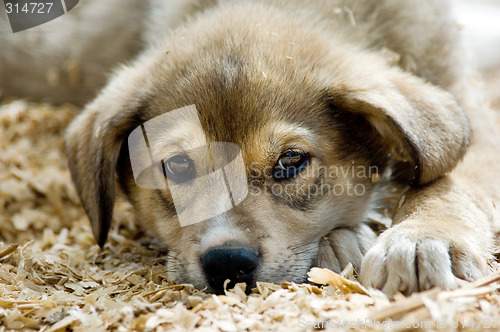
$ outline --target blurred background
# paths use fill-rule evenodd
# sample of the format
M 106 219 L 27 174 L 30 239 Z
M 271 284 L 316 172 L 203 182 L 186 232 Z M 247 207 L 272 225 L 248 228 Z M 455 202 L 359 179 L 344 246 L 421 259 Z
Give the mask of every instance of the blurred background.
M 457 23 L 463 26 L 465 42 L 465 46 L 472 62 L 478 69 L 483 78 L 482 87 L 492 107 L 500 111 L 500 0 L 452 0 L 454 13 L 457 19 Z

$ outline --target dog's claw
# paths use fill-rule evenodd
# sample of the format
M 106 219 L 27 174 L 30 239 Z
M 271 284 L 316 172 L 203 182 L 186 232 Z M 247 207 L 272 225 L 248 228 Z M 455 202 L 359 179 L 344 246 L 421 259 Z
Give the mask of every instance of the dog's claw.
M 473 245 L 463 243 L 460 248 L 447 242 L 443 239 L 432 238 L 421 236 L 404 229 L 390 229 L 380 236 L 375 246 L 369 250 L 363 261 L 361 268 L 360 280 L 366 286 L 382 289 L 390 298 L 399 292 L 408 295 L 415 291 L 422 291 L 437 287 L 448 289 L 458 287 L 458 278 L 464 278 L 464 275 L 472 277 L 468 281 L 481 277 L 486 269 L 486 263 Z

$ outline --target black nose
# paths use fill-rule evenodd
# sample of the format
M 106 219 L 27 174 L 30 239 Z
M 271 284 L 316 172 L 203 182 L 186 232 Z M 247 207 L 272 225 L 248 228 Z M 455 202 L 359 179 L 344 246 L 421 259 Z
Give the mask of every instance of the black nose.
M 237 247 L 226 244 L 210 249 L 201 259 L 201 263 L 206 277 L 209 284 L 217 294 L 223 294 L 224 288 L 224 283 L 226 279 L 230 279 L 227 289 L 233 288 L 236 283 L 245 282 L 247 285 L 247 293 L 250 289 L 254 275 L 259 263 L 259 257 L 255 252 L 247 248 Z

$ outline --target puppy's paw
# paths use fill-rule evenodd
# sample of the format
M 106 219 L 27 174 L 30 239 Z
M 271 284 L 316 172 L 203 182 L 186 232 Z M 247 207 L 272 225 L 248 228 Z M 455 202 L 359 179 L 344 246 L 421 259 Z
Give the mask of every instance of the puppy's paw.
M 328 268 L 336 272 L 341 272 L 348 263 L 352 264 L 355 270 L 359 272 L 362 260 L 367 251 L 372 247 L 377 237 L 371 228 L 364 224 L 361 224 L 351 228 L 338 228 L 333 230 L 327 235 L 322 238 L 317 257 L 317 267 Z
M 480 278 L 486 270 L 486 259 L 480 255 L 480 250 L 470 243 L 451 243 L 439 237 L 429 237 L 424 234 L 419 235 L 415 230 L 400 228 L 402 229 L 389 229 L 380 236 L 376 244 L 369 250 L 364 259 L 361 268 L 360 280 L 363 285 L 380 289 L 390 297 L 399 292 L 408 295 L 416 291 L 421 291 L 436 287 L 447 289 L 454 288 L 459 285 L 459 279 L 470 281 Z

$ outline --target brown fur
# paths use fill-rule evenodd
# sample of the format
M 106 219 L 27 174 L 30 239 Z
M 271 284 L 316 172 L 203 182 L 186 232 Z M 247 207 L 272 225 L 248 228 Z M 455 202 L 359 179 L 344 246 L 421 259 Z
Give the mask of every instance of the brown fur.
M 472 280 L 485 273 L 487 260 L 491 252 L 491 222 L 499 216 L 491 202 L 498 199 L 497 177 L 486 178 L 494 168 L 499 146 L 482 142 L 483 117 L 493 117 L 486 109 L 473 110 L 469 104 L 472 100 L 456 38 L 457 31 L 447 16 L 448 8 L 440 1 L 276 1 L 220 1 L 205 8 L 195 5 L 196 12 L 172 33 L 164 35 L 161 22 L 151 22 L 145 33 L 150 46 L 131 63 L 116 70 L 108 85 L 71 125 L 67 135 L 67 148 L 72 175 L 99 244 L 104 245 L 112 216 L 115 176 L 137 211 L 138 220 L 164 240 L 171 250 L 168 261 L 169 276 L 175 281 L 193 283 L 198 287 L 207 287 L 207 280 L 200 265 L 200 258 L 210 249 L 227 242 L 235 242 L 260 254 L 260 263 L 253 281 L 305 281 L 307 270 L 313 265 L 326 266 L 338 271 L 351 261 L 366 285 L 381 288 L 390 295 L 398 291 L 409 293 L 434 286 L 451 287 L 456 285 L 455 277 Z M 166 112 L 193 104 L 197 107 L 203 131 L 187 119 L 181 134 L 186 152 L 200 145 L 200 141 L 236 143 L 240 147 L 247 169 L 247 177 L 254 181 L 247 199 L 228 212 L 193 225 L 181 227 L 175 215 L 174 203 L 169 190 L 142 189 L 136 185 L 131 172 L 126 138 L 137 126 Z M 381 192 L 380 182 L 350 174 L 331 176 L 321 171 L 333 166 L 345 169 L 351 167 L 376 167 L 380 175 L 410 185 L 395 213 L 394 226 L 382 234 L 375 243 L 375 234 L 362 220 Z M 292 148 L 310 154 L 311 160 L 306 171 L 286 183 L 273 181 L 269 172 L 282 154 Z M 304 196 L 300 190 L 321 181 L 326 185 L 361 185 L 366 191 L 362 196 L 319 192 Z M 152 150 L 172 153 L 164 144 L 172 135 L 166 128 L 161 139 L 150 143 Z M 471 129 L 466 114 L 474 118 L 471 151 L 457 169 L 449 174 L 462 159 L 471 140 Z M 196 166 L 208 162 L 203 156 L 192 154 Z M 197 193 L 187 189 L 182 193 L 185 201 Z M 286 187 L 291 188 L 284 194 L 272 190 Z

